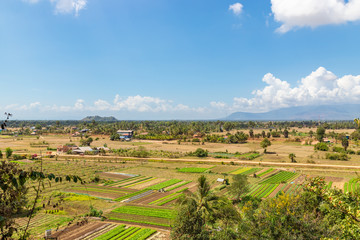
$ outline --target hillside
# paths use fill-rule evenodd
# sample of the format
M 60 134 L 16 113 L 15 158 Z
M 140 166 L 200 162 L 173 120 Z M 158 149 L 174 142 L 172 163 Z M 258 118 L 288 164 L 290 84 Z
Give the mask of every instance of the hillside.
M 285 108 L 273 110 L 268 112 L 260 113 L 236 112 L 232 114 L 225 118 L 225 120 L 351 120 L 360 116 L 360 104 L 344 104 L 342 105 L 330 105 L 308 106 L 304 106 Z
M 119 121 L 114 117 L 113 116 L 107 117 L 102 117 L 95 115 L 97 116 L 88 116 L 82 119 L 81 121 L 92 121 L 94 120 L 100 122 L 112 122 Z

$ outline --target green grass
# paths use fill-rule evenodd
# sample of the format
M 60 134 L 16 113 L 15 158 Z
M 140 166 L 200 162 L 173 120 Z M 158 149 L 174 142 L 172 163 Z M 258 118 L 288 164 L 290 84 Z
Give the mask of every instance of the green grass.
M 178 170 L 179 172 L 188 173 L 202 173 L 208 170 L 209 169 L 211 168 L 205 168 L 189 167 L 185 167 L 187 168 L 182 168 Z

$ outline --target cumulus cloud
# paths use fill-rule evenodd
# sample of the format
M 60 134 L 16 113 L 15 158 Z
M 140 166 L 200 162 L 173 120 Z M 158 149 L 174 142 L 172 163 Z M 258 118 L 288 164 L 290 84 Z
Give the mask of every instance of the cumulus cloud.
M 271 0 L 271 7 L 275 20 L 283 24 L 276 30 L 279 32 L 284 33 L 296 27 L 310 27 L 314 28 L 321 25 L 334 24 L 342 24 L 348 22 L 360 20 L 360 0 L 351 0 L 347 1 L 341 0 Z
M 241 14 L 243 9 L 243 5 L 240 3 L 235 3 L 229 6 L 229 10 L 233 12 L 235 15 L 239 15 Z
M 327 70 L 323 67 L 320 67 L 309 75 L 301 79 L 298 86 L 292 87 L 290 85 L 287 81 L 280 80 L 270 73 L 265 74 L 262 80 L 267 85 L 262 89 L 251 92 L 255 96 L 251 98 L 235 97 L 233 104 L 226 107 L 232 111 L 241 111 L 262 112 L 278 108 L 307 105 L 333 104 L 342 103 L 357 103 L 360 99 L 360 76 L 346 75 L 342 77 L 338 77 L 333 73 Z M 212 105 L 214 106 L 218 105 L 224 108 L 220 103 L 214 103 Z
M 4 110 L 21 111 L 37 110 L 41 112 L 82 112 L 89 111 L 93 112 L 102 111 L 109 111 L 114 112 L 123 111 L 144 113 L 173 112 L 203 112 L 206 110 L 203 108 L 192 108 L 186 105 L 182 104 L 175 104 L 170 100 L 166 100 L 155 97 L 143 96 L 138 95 L 134 96 L 122 97 L 116 95 L 112 103 L 109 103 L 108 101 L 100 99 L 96 100 L 93 104 L 87 105 L 83 99 L 79 99 L 72 105 L 45 105 L 38 102 L 31 103 L 27 105 L 12 104 L 7 106 L 3 107 Z
M 76 16 L 78 16 L 80 11 L 81 10 L 85 8 L 87 4 L 87 0 L 49 0 L 55 7 L 55 13 L 64 14 L 73 14 Z M 41 1 L 39 0 L 24 0 L 22 1 L 27 2 L 31 4 L 35 4 Z
M 84 9 L 86 7 L 87 1 L 88 0 L 50 0 L 51 2 L 55 4 L 55 12 L 58 13 L 65 14 L 74 13 L 76 17 L 77 16 L 78 16 L 80 10 Z

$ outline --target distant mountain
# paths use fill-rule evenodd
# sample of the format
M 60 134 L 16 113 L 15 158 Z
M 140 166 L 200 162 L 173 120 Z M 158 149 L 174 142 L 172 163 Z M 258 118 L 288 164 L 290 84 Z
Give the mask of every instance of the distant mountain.
M 360 104 L 343 104 L 341 105 L 330 105 L 308 106 L 304 106 L 285 108 L 269 111 L 270 112 L 259 113 L 237 112 L 233 113 L 223 120 L 352 120 L 356 118 L 360 117 Z
M 82 119 L 81 121 L 87 121 L 85 122 L 96 120 L 94 121 L 101 122 L 112 122 L 119 121 L 114 117 L 113 116 L 107 117 L 102 117 L 95 115 L 97 116 L 88 116 Z

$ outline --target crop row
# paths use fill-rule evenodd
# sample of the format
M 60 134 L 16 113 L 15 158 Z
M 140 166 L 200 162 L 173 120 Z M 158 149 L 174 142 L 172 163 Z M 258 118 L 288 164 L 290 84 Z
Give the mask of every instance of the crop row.
M 140 176 L 132 177 L 128 178 L 112 182 L 107 183 L 103 184 L 106 186 L 112 186 L 123 183 L 135 180 L 136 179 L 144 178 L 146 176 L 144 176 L 138 175 Z
M 144 178 L 137 180 L 133 182 L 128 183 L 121 185 L 117 186 L 119 187 L 123 187 L 135 184 L 135 183 L 139 183 L 145 181 L 149 179 L 151 179 L 154 177 L 148 177 Z
M 183 196 L 184 196 L 184 194 L 181 194 L 177 195 L 167 199 L 164 201 L 157 204 L 158 206 L 162 206 L 169 202 L 170 202 Z
M 180 182 L 184 180 L 174 179 L 172 179 L 167 181 L 151 186 L 146 189 L 153 190 L 159 190 L 175 184 Z
M 183 186 L 187 184 L 193 182 L 191 181 L 187 181 L 185 182 L 180 184 L 167 189 L 166 190 L 166 191 L 170 191 Z
M 158 225 L 156 226 L 170 227 L 170 224 L 165 224 L 149 221 L 144 221 L 131 219 L 118 217 L 117 217 L 112 216 L 108 218 L 109 220 L 122 221 L 137 223 L 143 224 Z
M 260 177 L 267 174 L 272 172 L 273 171 L 275 170 L 272 168 L 270 168 L 265 171 L 256 175 L 259 177 Z
M 240 168 L 230 172 L 230 173 L 235 175 L 240 174 L 253 168 L 249 167 L 243 167 L 241 168 Z
M 249 152 L 251 153 L 246 153 L 239 156 L 240 158 L 244 158 L 250 160 L 252 160 L 260 156 L 260 155 L 259 153 Z
M 254 168 L 250 169 L 244 172 L 240 173 L 240 174 L 244 175 L 248 175 L 252 174 L 261 170 L 263 168 Z
M 149 190 L 146 189 L 145 189 L 132 193 L 126 195 L 115 199 L 115 201 L 121 201 L 132 197 L 146 192 Z
M 127 238 L 126 240 L 144 240 L 148 238 L 152 235 L 157 232 L 156 230 L 148 229 L 142 229 L 135 234 Z
M 103 188 L 103 189 L 88 187 L 74 187 L 71 189 L 75 190 L 86 191 L 94 192 L 105 193 L 112 193 L 125 194 L 129 192 L 126 191 L 122 191 L 124 190 L 113 188 L 115 189 L 109 189 Z
M 119 240 L 140 239 L 145 239 L 149 237 L 151 235 L 156 232 L 155 230 L 147 229 L 143 229 L 139 227 L 130 227 L 126 228 L 124 227 L 126 226 L 122 225 L 113 229 L 106 233 L 99 236 L 100 237 L 95 238 L 95 240 Z
M 359 190 L 360 188 L 360 186 L 359 181 L 358 183 L 356 179 L 351 179 L 350 181 L 345 183 L 344 186 L 344 192 L 354 192 Z
M 284 171 L 282 171 L 260 182 L 262 184 L 272 184 L 281 183 L 285 183 L 297 176 L 297 173 L 290 172 Z
M 130 188 L 136 185 L 142 184 L 147 182 L 152 181 L 158 178 L 152 177 L 146 180 L 134 183 L 133 183 L 130 185 L 126 186 L 126 188 Z
M 173 198 L 171 201 L 177 198 L 181 196 L 177 196 L 176 198 L 173 197 L 176 195 L 178 195 L 178 193 L 180 193 L 188 189 L 189 188 L 185 188 L 183 189 L 182 189 L 176 192 L 166 196 L 158 199 L 154 201 L 149 203 L 151 205 L 155 204 L 160 206 L 166 204 L 164 203 L 171 202 L 166 200 L 170 199 L 168 198 Z
M 203 168 L 189 167 L 185 167 L 187 168 L 182 168 L 178 170 L 179 172 L 190 173 L 202 173 L 208 170 L 210 168 Z
M 98 237 L 97 237 L 93 240 L 105 240 L 110 239 L 116 236 L 125 230 L 125 225 L 120 225 L 107 232 L 103 234 Z
M 123 213 L 128 214 L 145 216 L 163 218 L 167 219 L 171 219 L 173 218 L 175 213 L 173 210 L 166 209 L 152 208 L 148 207 L 130 206 L 122 206 L 120 207 L 115 209 L 111 212 L 119 213 Z

